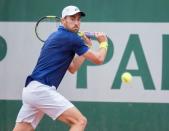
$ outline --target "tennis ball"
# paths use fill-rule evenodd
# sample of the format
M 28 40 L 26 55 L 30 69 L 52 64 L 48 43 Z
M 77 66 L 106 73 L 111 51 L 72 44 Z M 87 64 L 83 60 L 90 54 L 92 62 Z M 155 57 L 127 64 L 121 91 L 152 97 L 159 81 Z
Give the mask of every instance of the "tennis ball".
M 130 83 L 132 80 L 132 75 L 128 72 L 124 72 L 121 77 L 122 82 L 126 83 Z

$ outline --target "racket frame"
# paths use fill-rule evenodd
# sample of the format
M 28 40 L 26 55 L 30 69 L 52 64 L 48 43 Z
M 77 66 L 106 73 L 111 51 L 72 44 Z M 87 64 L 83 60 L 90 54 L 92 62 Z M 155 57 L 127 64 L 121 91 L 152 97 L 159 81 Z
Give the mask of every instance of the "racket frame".
M 60 21 L 61 19 L 59 17 L 50 15 L 51 16 L 44 16 L 39 19 L 36 23 L 35 28 L 35 33 L 37 37 L 41 42 L 45 42 L 46 41 L 41 38 L 40 37 L 38 33 L 38 26 L 40 22 L 47 18 L 48 19 L 54 18 L 56 21 Z

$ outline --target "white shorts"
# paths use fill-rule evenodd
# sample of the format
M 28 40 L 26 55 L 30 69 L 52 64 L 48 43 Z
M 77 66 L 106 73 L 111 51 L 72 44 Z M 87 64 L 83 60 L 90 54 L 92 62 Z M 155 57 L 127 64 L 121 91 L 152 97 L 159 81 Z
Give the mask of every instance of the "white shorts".
M 56 89 L 53 85 L 53 87 L 48 86 L 36 81 L 32 81 L 27 87 L 23 89 L 22 98 L 23 104 L 21 108 L 17 117 L 16 122 L 26 122 L 31 123 L 32 127 L 35 129 L 42 118 L 44 114 L 46 114 L 52 118 L 54 120 L 59 116 L 65 111 L 70 108 L 74 107 L 74 105 L 64 97 L 56 91 Z

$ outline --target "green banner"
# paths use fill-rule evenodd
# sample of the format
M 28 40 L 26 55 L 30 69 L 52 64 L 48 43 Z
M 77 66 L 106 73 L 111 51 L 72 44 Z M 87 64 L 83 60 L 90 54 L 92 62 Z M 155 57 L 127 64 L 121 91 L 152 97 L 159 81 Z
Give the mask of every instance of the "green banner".
M 168 14 L 169 10 L 168 5 L 169 5 L 169 1 L 167 0 L 113 0 L 91 0 L 80 1 L 74 0 L 22 0 L 0 0 L 0 21 L 35 21 L 42 16 L 47 15 L 54 15 L 61 16 L 61 12 L 63 8 L 64 7 L 68 5 L 75 5 L 77 6 L 87 14 L 86 19 L 85 17 L 84 21 L 97 22 L 169 22 L 169 16 Z

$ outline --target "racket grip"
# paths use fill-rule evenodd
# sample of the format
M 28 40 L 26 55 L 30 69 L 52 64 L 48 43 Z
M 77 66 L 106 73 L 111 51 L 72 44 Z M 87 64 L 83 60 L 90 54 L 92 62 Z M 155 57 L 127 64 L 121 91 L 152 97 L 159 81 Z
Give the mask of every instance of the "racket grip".
M 85 35 L 90 38 L 95 38 L 95 33 L 93 32 L 84 32 Z
M 96 38 L 95 35 L 95 33 L 93 32 L 78 32 L 78 35 L 82 37 L 84 34 L 89 38 Z

